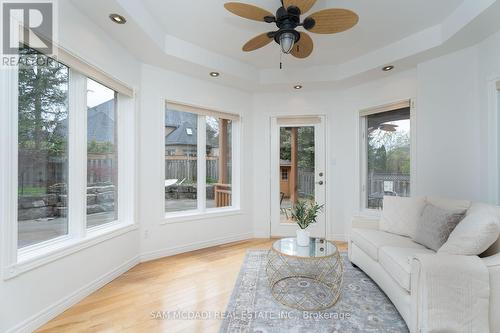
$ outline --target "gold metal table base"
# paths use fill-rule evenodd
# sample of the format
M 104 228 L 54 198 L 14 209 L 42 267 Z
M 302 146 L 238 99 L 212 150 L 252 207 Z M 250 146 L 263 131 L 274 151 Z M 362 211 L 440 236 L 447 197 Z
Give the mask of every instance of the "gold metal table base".
M 337 302 L 340 296 L 343 277 L 343 263 L 338 251 L 330 255 L 314 257 L 306 256 L 296 256 L 288 255 L 278 251 L 272 247 L 269 251 L 266 272 L 273 297 L 282 304 L 291 308 L 304 311 L 318 311 L 330 308 Z

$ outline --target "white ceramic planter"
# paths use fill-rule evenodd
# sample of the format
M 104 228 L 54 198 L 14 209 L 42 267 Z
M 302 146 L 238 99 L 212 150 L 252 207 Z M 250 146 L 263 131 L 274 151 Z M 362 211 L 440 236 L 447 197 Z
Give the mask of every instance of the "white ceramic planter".
M 296 229 L 297 243 L 300 246 L 309 246 L 310 238 L 310 234 L 308 230 L 298 229 L 297 231 Z

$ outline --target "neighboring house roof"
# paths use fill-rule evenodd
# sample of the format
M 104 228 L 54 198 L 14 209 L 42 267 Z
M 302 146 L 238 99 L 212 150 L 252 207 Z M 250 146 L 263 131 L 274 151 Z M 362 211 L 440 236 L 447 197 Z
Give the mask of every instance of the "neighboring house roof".
M 180 125 L 172 132 L 165 137 L 165 145 L 193 145 L 193 146 L 197 145 L 197 128 L 192 126 L 189 122 L 185 122 Z
M 115 113 L 114 100 L 111 100 L 96 106 L 88 109 L 87 124 L 87 136 L 89 142 L 93 141 L 100 142 L 114 142 L 114 123 Z
M 167 109 L 165 113 L 165 127 L 176 128 L 165 137 L 165 145 L 169 146 L 176 145 L 188 145 L 197 146 L 197 133 L 198 115 L 196 114 Z M 217 147 L 218 145 L 213 142 L 207 142 L 207 147 Z
M 114 135 L 114 121 L 115 115 L 114 100 L 110 100 L 87 110 L 87 138 L 88 142 L 96 141 L 97 142 L 109 142 L 114 143 L 115 140 Z M 68 122 L 68 118 L 61 120 L 55 131 L 63 135 L 67 134 Z
M 178 127 L 182 125 L 183 123 L 187 123 L 192 127 L 197 127 L 197 120 L 198 116 L 196 114 L 171 110 L 166 109 L 168 110 L 165 113 L 165 126 L 168 127 Z

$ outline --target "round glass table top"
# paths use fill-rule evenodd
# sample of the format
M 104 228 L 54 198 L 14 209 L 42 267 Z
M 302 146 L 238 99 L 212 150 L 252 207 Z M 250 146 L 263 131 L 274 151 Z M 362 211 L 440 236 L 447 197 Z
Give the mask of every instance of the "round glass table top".
M 332 243 L 324 239 L 320 238 L 312 238 L 311 236 L 308 246 L 298 246 L 296 238 L 284 238 L 276 241 L 273 245 L 273 250 L 288 256 L 308 258 L 317 258 L 328 257 L 336 254 L 338 250 L 336 246 Z

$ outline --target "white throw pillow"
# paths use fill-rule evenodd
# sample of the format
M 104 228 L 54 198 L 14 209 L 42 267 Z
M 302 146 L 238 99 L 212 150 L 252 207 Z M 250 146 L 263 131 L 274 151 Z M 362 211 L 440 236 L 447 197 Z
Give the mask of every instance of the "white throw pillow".
M 424 197 L 419 197 L 411 198 L 391 196 L 384 196 L 382 215 L 380 221 L 380 230 L 404 236 L 415 237 L 416 229 L 420 216 L 426 203 Z
M 479 255 L 486 251 L 498 238 L 500 234 L 500 222 L 494 207 L 484 204 L 474 203 L 468 211 L 466 216 L 457 226 L 450 235 L 447 241 L 437 252 L 456 255 Z

